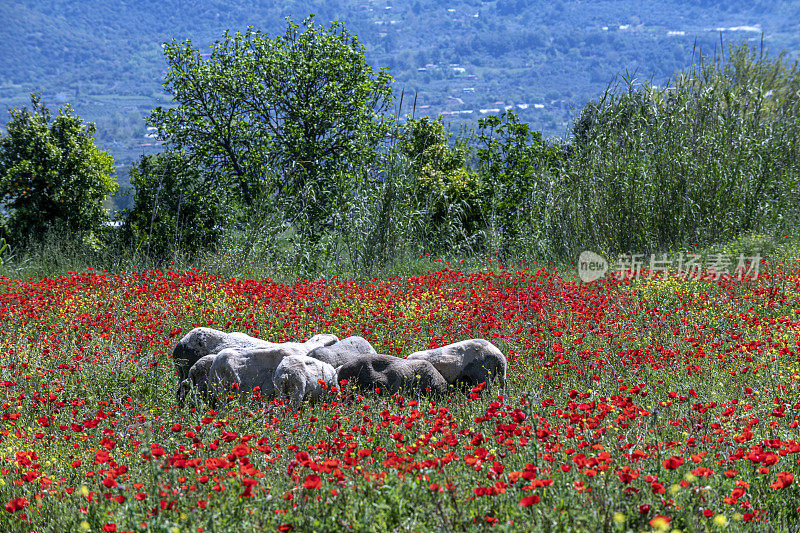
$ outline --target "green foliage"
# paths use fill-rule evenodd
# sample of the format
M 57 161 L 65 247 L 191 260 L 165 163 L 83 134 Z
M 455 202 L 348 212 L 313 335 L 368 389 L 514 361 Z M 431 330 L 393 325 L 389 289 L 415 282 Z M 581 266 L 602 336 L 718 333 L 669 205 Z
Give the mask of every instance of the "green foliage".
M 482 208 L 483 188 L 477 174 L 466 169 L 470 151 L 466 138 L 458 137 L 452 147 L 449 142 L 451 134 L 440 119 L 431 119 L 427 116 L 417 120 L 410 119 L 403 128 L 398 145 L 399 151 L 409 162 L 407 169 L 414 173 L 415 178 L 412 184 L 410 193 L 425 222 L 420 228 L 420 238 L 425 242 L 431 243 L 434 250 L 451 248 L 453 234 L 458 235 L 458 240 L 468 240 L 479 230 L 482 220 Z
M 537 243 L 544 237 L 548 222 L 548 198 L 554 194 L 553 186 L 556 175 L 564 163 L 564 149 L 561 143 L 546 141 L 511 111 L 479 120 L 477 134 L 461 135 L 450 145 L 450 134 L 440 119 L 432 120 L 427 117 L 410 121 L 403 129 L 398 146 L 399 151 L 409 163 L 409 170 L 415 174 L 411 195 L 425 223 L 418 236 L 432 251 L 467 252 L 473 255 L 489 252 L 502 252 L 504 258 L 513 253 L 541 253 Z
M 408 123 L 399 144 L 399 150 L 411 164 L 405 169 L 414 176 L 411 195 L 426 226 L 414 234 L 429 250 L 450 255 L 498 253 L 505 262 L 519 259 L 568 258 L 587 248 L 609 253 L 641 253 L 687 249 L 690 245 L 726 242 L 748 233 L 796 234 L 800 193 L 800 98 L 798 70 L 783 59 L 765 57 L 748 47 L 732 47 L 716 62 L 702 63 L 662 88 L 648 83 L 639 85 L 627 74 L 623 90 L 609 90 L 603 99 L 588 104 L 575 122 L 570 144 L 546 141 L 512 112 L 480 119 L 472 145 L 448 144 L 449 135 L 440 123 L 426 118 Z
M 38 95 L 31 94 L 31 108 L 11 109 L 11 119 L 6 125 L 7 135 L 0 137 L 0 200 L 5 210 L 4 229 L 10 238 L 17 242 L 39 237 L 49 228 L 67 232 L 92 241 L 109 217 L 101 202 L 116 190 L 117 184 L 113 176 L 113 159 L 109 154 L 97 148 L 93 138 L 95 127 L 72 114 L 71 106 L 66 105 L 51 122 L 51 113 Z
M 311 17 L 300 25 L 289 22 L 284 34 L 273 39 L 258 31 L 228 34 L 214 44 L 209 58 L 205 60 L 190 41 L 166 43 L 164 51 L 169 67 L 164 86 L 173 96 L 179 106 L 154 110 L 148 121 L 171 146 L 187 151 L 200 162 L 202 167 L 228 180 L 242 201 L 250 207 L 264 193 L 275 194 L 283 201 L 287 220 L 307 222 L 314 236 L 327 213 L 326 206 L 353 175 L 350 170 L 368 166 L 389 127 L 382 114 L 391 99 L 390 76 L 382 71 L 376 74 L 366 61 L 363 46 L 338 22 L 326 29 L 315 25 Z
M 273 39 L 260 32 L 228 33 L 204 55 L 189 41 L 164 45 L 169 68 L 165 85 L 179 105 L 156 109 L 148 120 L 176 152 L 141 160 L 131 173 L 138 198 L 122 229 L 135 256 L 156 261 L 189 253 L 185 259 L 238 275 L 268 269 L 289 278 L 346 272 L 363 277 L 430 253 L 453 259 L 499 254 L 502 260 L 572 258 L 581 250 L 641 253 L 685 249 L 696 242 L 707 248 L 748 235 L 797 234 L 800 193 L 800 114 L 798 70 L 783 58 L 764 56 L 749 47 L 733 47 L 662 86 L 638 83 L 627 73 L 622 84 L 583 108 L 566 143 L 545 139 L 519 116 L 510 111 L 478 120 L 477 130 L 453 135 L 442 119 L 412 119 L 393 133 L 389 147 L 380 146 L 390 128 L 383 114 L 390 100 L 389 76 L 366 65 L 364 46 L 337 22 L 323 29 L 307 18 Z M 8 236 L 41 235 L 40 227 L 21 229 L 14 216 L 37 222 L 33 208 L 6 206 Z M 14 166 L 15 175 L 60 180 L 69 156 L 38 169 L 24 164 Z M 17 111 L 12 122 L 32 124 L 31 131 L 51 133 L 46 108 L 37 101 L 35 112 Z M 58 152 L 57 142 L 22 139 L 14 149 L 45 159 Z M 486 38 L 482 45 L 502 59 L 505 38 Z M 6 190 L 29 201 L 29 192 L 3 177 Z M 40 211 L 72 222 L 76 219 L 45 207 Z M 422 50 L 414 61 L 442 62 Z M 506 14 L 515 12 L 518 2 L 498 4 Z M 11 125 L 2 146 L 20 132 Z M 569 49 L 574 43 L 563 37 L 554 44 Z M 480 87 L 480 77 L 464 83 Z M 14 242 L 15 255 L 26 256 Z
M 135 190 L 132 208 L 123 212 L 120 217 L 122 221 L 122 234 L 138 253 L 148 258 L 163 259 L 171 258 L 180 253 L 191 256 L 204 249 L 210 249 L 220 238 L 223 211 L 220 193 L 201 179 L 200 171 L 191 164 L 186 154 L 172 151 L 152 156 L 142 156 L 139 162 L 131 170 L 131 180 Z
M 433 119 L 426 116 L 418 120 L 409 120 L 403 129 L 399 145 L 401 151 L 418 169 L 418 186 L 423 193 L 443 193 L 452 200 L 476 196 L 480 192 L 476 180 L 465 169 L 469 155 L 469 148 L 463 138 L 458 138 L 454 146 L 450 146 L 449 141 L 451 134 L 446 128 L 441 118 Z
M 601 102 L 588 106 L 576 125 L 572 164 L 561 188 L 567 196 L 565 222 L 570 221 L 573 243 L 591 244 L 609 252 L 631 251 L 644 252 L 683 248 L 693 243 L 709 244 L 729 240 L 743 233 L 796 228 L 800 170 L 800 70 L 780 58 L 766 58 L 747 46 L 729 49 L 726 60 L 697 66 L 663 89 L 649 84 L 638 86 L 628 77 L 623 91 L 607 93 Z
M 431 164 L 431 157 L 427 156 L 426 151 L 438 145 L 447 145 L 450 135 L 440 118 L 434 119 L 426 116 L 419 119 L 410 119 L 402 128 L 398 146 L 400 150 L 406 157 L 416 160 L 420 167 Z M 453 161 L 458 162 L 457 158 L 453 156 Z
M 6 253 L 9 249 L 9 246 L 4 237 L 0 237 L 0 275 L 5 275 L 6 265 L 7 260 Z
M 532 237 L 537 240 L 544 236 L 547 213 L 547 197 L 553 193 L 554 180 L 558 170 L 564 163 L 564 149 L 559 143 L 543 141 L 541 132 L 533 131 L 528 124 L 520 122 L 519 117 L 511 111 L 479 120 L 478 127 L 476 157 L 478 168 L 492 200 L 488 217 L 492 237 L 490 247 L 506 256 L 512 249 L 530 246 L 529 242 L 519 242 L 519 237 Z

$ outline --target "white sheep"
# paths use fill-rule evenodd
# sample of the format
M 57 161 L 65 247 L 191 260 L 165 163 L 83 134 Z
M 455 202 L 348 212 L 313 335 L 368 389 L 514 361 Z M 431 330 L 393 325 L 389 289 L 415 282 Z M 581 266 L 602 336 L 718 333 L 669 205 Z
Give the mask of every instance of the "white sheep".
M 335 343 L 338 339 L 333 335 L 322 334 L 314 337 L 303 343 L 291 342 L 276 344 L 265 347 L 237 348 L 227 348 L 219 352 L 212 364 L 208 379 L 211 392 L 220 399 L 225 400 L 233 390 L 239 390 L 235 394 L 241 401 L 245 401 L 251 397 L 255 387 L 259 387 L 262 396 L 268 398 L 275 397 L 275 388 L 272 380 L 276 369 L 284 358 L 290 356 L 305 356 L 314 348 Z
M 341 366 L 351 360 L 365 354 L 377 354 L 375 348 L 365 339 L 359 336 L 352 336 L 341 340 L 332 345 L 316 348 L 308 353 L 308 356 L 329 364 L 335 367 Z
M 276 344 L 238 332 L 229 333 L 205 327 L 199 327 L 191 330 L 177 343 L 173 351 L 173 363 L 178 374 L 179 382 L 186 380 L 190 369 L 200 358 L 210 354 L 214 354 L 226 348 L 241 347 L 272 346 Z
M 292 404 L 295 409 L 299 408 L 304 400 L 316 402 L 322 399 L 326 394 L 325 390 L 337 386 L 337 373 L 332 365 L 304 355 L 292 355 L 284 358 L 278 365 L 274 373 L 273 384 L 278 396 L 290 398 Z
M 471 386 L 476 386 L 483 382 L 490 386 L 493 379 L 499 378 L 502 388 L 506 389 L 507 360 L 503 353 L 492 343 L 484 339 L 469 339 L 434 349 L 418 351 L 408 355 L 407 360 L 425 360 L 430 362 L 450 385 L 460 384 Z

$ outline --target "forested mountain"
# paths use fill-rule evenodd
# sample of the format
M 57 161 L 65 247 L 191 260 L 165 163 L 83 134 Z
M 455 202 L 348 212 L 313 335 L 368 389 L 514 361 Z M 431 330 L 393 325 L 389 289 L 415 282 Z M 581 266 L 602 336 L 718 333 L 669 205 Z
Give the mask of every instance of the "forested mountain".
M 661 83 L 699 57 L 719 53 L 721 42 L 762 39 L 768 54 L 784 50 L 797 57 L 800 40 L 800 2 L 670 0 L 658 3 L 645 1 L 431 0 L 323 0 L 303 1 L 185 0 L 95 1 L 87 3 L 58 0 L 13 0 L 0 3 L 0 44 L 4 53 L 0 66 L 0 122 L 7 122 L 7 108 L 26 104 L 29 92 L 42 92 L 43 100 L 54 108 L 69 102 L 84 119 L 97 123 L 98 145 L 110 151 L 121 165 L 158 148 L 141 119 L 155 106 L 170 104 L 161 87 L 165 66 L 161 48 L 163 41 L 191 39 L 196 46 L 207 47 L 226 30 L 245 30 L 249 25 L 275 35 L 284 29 L 286 16 L 298 22 L 312 12 L 320 23 L 339 20 L 366 45 L 368 59 L 374 67 L 386 67 L 395 80 L 395 92 L 406 91 L 403 114 L 412 112 L 413 95 L 417 95 L 415 115 L 442 114 L 455 125 L 474 125 L 479 118 L 512 106 L 521 118 L 549 136 L 563 135 L 576 111 L 590 99 L 599 96 L 616 75 L 628 73 Z

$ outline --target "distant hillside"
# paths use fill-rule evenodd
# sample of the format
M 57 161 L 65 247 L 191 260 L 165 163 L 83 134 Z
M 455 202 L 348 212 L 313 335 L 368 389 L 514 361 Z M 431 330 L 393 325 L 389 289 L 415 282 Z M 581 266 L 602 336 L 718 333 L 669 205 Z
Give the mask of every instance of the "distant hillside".
M 574 110 L 602 92 L 615 75 L 626 71 L 659 83 L 690 64 L 695 41 L 695 54 L 712 55 L 722 40 L 762 40 L 770 53 L 785 49 L 796 56 L 800 45 L 800 1 L 751 2 L 667 1 L 657 3 L 631 0 L 614 2 L 501 0 L 490 2 L 475 0 L 322 0 L 304 1 L 184 0 L 92 1 L 13 1 L 0 3 L 0 45 L 4 53 L 0 66 L 0 122 L 7 122 L 7 107 L 25 105 L 29 91 L 43 92 L 45 101 L 56 107 L 69 101 L 81 116 L 98 124 L 98 144 L 111 151 L 119 163 L 128 163 L 142 153 L 157 150 L 141 119 L 155 106 L 169 102 L 160 89 L 165 67 L 160 44 L 166 40 L 191 38 L 196 45 L 208 46 L 227 29 L 244 29 L 249 25 L 273 33 L 282 31 L 287 15 L 298 21 L 312 11 L 320 22 L 339 19 L 366 45 L 372 65 L 387 68 L 395 78 L 397 93 L 404 87 L 407 95 L 418 94 L 416 114 L 443 114 L 454 123 L 474 125 L 479 117 L 511 107 L 545 135 L 564 135 Z M 411 112 L 409 97 L 402 112 Z

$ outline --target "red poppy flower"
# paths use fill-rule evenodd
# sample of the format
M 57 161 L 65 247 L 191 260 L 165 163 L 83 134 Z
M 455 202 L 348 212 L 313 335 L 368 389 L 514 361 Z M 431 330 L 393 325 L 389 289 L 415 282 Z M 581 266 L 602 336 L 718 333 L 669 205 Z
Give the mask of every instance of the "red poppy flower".
M 685 461 L 682 457 L 676 456 L 672 456 L 664 461 L 663 464 L 664 468 L 670 470 L 674 470 L 683 465 Z
M 245 443 L 240 443 L 233 447 L 231 451 L 232 454 L 238 457 L 244 457 L 249 454 L 251 450 L 249 446 Z
M 698 477 L 708 477 L 716 473 L 712 470 L 706 467 L 699 467 L 697 468 L 692 470 L 692 474 Z
M 319 489 L 322 484 L 321 479 L 318 475 L 314 474 L 309 474 L 305 479 L 303 485 L 304 489 Z
M 23 497 L 19 497 L 12 500 L 5 504 L 5 508 L 7 512 L 12 513 L 21 510 L 26 507 L 30 504 L 29 500 Z
M 794 476 L 791 472 L 784 471 L 777 474 L 778 478 L 777 481 L 774 482 L 769 486 L 774 489 L 782 489 L 790 486 L 793 482 Z

